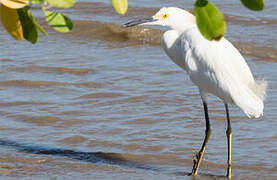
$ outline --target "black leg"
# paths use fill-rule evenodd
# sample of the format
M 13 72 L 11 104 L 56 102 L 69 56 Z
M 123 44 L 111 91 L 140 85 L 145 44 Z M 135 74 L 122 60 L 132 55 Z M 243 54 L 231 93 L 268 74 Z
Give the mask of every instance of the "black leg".
M 200 165 L 200 163 L 202 159 L 206 146 L 206 145 L 208 142 L 211 132 L 210 123 L 209 121 L 208 110 L 207 104 L 204 100 L 203 103 L 205 115 L 206 126 L 205 137 L 204 141 L 200 150 L 197 154 L 196 157 L 193 162 L 194 162 L 194 163 L 192 171 L 192 175 L 197 176 L 198 169 Z
M 227 128 L 226 132 L 228 144 L 228 154 L 227 169 L 227 175 L 225 175 L 229 178 L 227 179 L 231 179 L 231 145 L 232 135 L 232 131 L 230 119 L 229 115 L 228 104 L 225 104 L 225 107 L 227 119 Z

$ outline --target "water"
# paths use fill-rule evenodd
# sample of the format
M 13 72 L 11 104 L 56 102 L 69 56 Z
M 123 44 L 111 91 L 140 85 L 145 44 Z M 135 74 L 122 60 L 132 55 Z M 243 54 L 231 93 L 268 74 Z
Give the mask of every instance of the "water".
M 1 46 L 0 57 L 0 114 L 1 118 L 0 141 L 0 179 L 155 179 L 192 179 L 186 174 L 191 171 L 193 154 L 199 150 L 204 136 L 204 124 L 202 104 L 196 88 L 182 70 L 172 63 L 159 46 L 160 32 L 141 28 L 127 29 L 119 28 L 121 24 L 133 18 L 151 15 L 161 7 L 175 5 L 191 8 L 193 3 L 185 1 L 156 1 L 146 4 L 141 1 L 132 1 L 128 15 L 122 16 L 116 15 L 109 6 L 101 1 L 76 3 L 75 9 L 65 10 L 75 21 L 75 30 L 69 34 L 61 34 L 50 31 L 48 37 L 41 36 L 38 45 L 32 45 L 26 42 L 17 43 L 0 27 L 0 42 Z M 228 30 L 226 37 L 232 41 L 244 55 L 256 78 L 267 80 L 269 84 L 267 99 L 265 105 L 264 117 L 260 119 L 249 119 L 236 107 L 230 108 L 233 131 L 232 163 L 234 179 L 277 179 L 276 157 L 277 153 L 276 112 L 277 94 L 276 71 L 277 67 L 276 34 L 276 1 L 268 1 L 268 9 L 261 13 L 250 13 L 235 1 L 222 2 L 214 1 L 227 14 Z M 212 133 L 203 162 L 200 167 L 200 179 L 224 179 L 227 157 L 225 132 L 226 128 L 224 107 L 221 101 L 211 96 L 209 100 L 209 104 Z

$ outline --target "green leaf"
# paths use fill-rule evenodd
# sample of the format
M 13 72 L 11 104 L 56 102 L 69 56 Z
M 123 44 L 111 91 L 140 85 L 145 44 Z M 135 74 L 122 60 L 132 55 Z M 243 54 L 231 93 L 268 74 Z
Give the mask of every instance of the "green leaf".
M 117 13 L 121 14 L 125 14 L 127 12 L 128 6 L 128 0 L 111 0 L 112 5 L 114 9 L 115 9 Z
M 194 7 L 196 18 L 196 22 L 199 30 L 204 37 L 209 40 L 220 40 L 224 35 L 226 28 L 226 27 L 223 14 L 211 3 L 206 0 L 196 0 Z
M 36 4 L 41 3 L 44 1 L 42 0 L 30 0 L 31 5 L 32 4 Z
M 47 36 L 48 35 L 44 29 L 36 22 L 32 15 L 29 7 L 25 7 L 26 10 L 27 8 L 26 12 L 27 10 L 27 14 L 29 18 L 32 22 L 37 30 L 39 30 L 43 35 Z M 21 13 L 22 10 L 19 10 L 18 13 Z M 43 1 L 41 0 L 35 0 L 38 1 Z M 23 30 L 24 32 L 24 29 Z
M 75 2 L 75 0 L 46 0 L 50 5 L 55 7 L 58 8 L 69 8 L 73 6 Z
M 17 10 L 21 24 L 22 24 L 23 32 L 23 37 L 30 42 L 34 44 L 37 42 L 38 38 L 38 34 L 36 26 L 34 22 L 34 19 L 31 13 L 30 9 L 31 8 L 26 6 L 26 7 L 19 9 L 17 9 Z
M 35 25 L 38 31 L 39 30 L 43 35 L 47 36 L 48 35 L 46 31 L 34 20 Z
M 260 11 L 264 9 L 264 0 L 240 0 L 243 5 L 249 9 L 255 11 Z
M 71 20 L 67 17 L 61 13 L 54 12 L 50 11 L 45 11 L 45 16 L 46 20 L 50 26 L 52 26 L 56 31 L 63 32 L 68 32 L 73 29 L 73 24 Z

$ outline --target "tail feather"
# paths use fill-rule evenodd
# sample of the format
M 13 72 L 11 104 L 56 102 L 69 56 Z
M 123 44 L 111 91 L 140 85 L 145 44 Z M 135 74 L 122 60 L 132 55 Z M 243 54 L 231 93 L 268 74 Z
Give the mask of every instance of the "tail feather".
M 256 97 L 257 95 L 259 99 L 263 101 L 265 99 L 267 86 L 267 84 L 268 86 L 267 81 L 263 80 L 258 80 L 260 81 L 256 81 L 253 85 L 252 83 L 252 86 L 250 86 L 252 90 L 256 95 Z
M 239 95 L 237 96 L 233 96 L 233 100 L 236 105 L 240 107 L 249 118 L 253 118 L 251 117 L 257 118 L 261 117 L 263 114 L 263 110 L 264 106 L 263 102 L 266 94 L 267 82 L 265 81 L 258 81 L 256 82 L 255 82 L 251 85 L 246 87 L 240 88 L 238 89 L 239 93 Z

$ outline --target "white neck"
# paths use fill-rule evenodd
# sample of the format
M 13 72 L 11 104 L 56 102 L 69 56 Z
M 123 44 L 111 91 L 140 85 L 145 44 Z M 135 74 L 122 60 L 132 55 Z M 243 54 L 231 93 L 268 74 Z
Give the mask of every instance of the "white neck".
M 172 29 L 178 31 L 180 33 L 181 33 L 190 28 L 196 26 L 196 21 L 195 16 L 188 12 L 180 9 L 179 13 L 178 14 L 178 18 L 173 18 L 169 19 L 168 26 L 169 29 Z

